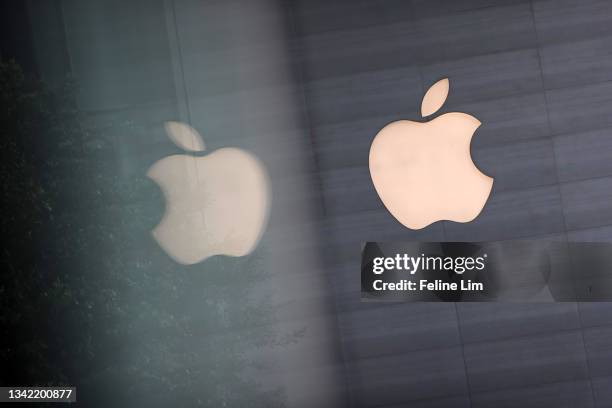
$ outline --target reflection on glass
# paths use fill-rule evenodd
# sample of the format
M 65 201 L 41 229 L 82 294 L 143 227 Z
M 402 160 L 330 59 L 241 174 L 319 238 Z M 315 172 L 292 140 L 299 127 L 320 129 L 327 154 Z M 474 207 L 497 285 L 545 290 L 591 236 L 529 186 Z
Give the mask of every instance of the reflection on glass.
M 268 178 L 261 162 L 251 154 L 238 148 L 222 148 L 208 155 L 200 157 L 186 154 L 169 156 L 155 163 L 146 174 L 161 187 L 166 199 L 166 212 L 160 223 L 153 231 L 153 235 L 162 248 L 175 260 L 183 264 L 193 264 L 214 255 L 244 256 L 250 253 L 257 245 L 267 220 L 270 199 Z M 204 143 L 196 130 L 187 125 L 175 122 L 168 122 L 165 127 L 171 139 L 180 147 L 188 151 L 204 151 Z

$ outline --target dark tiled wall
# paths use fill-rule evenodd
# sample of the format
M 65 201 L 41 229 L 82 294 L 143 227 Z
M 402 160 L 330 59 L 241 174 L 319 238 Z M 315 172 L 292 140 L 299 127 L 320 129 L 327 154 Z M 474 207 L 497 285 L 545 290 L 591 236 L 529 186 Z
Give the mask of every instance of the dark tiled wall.
M 299 68 L 324 202 L 323 226 L 327 237 L 327 272 L 334 286 L 349 391 L 354 406 L 474 407 L 603 407 L 612 405 L 612 304 L 413 304 L 375 305 L 359 303 L 357 276 L 360 241 L 389 240 L 491 240 L 534 237 L 612 241 L 612 2 L 604 0 L 488 0 L 411 0 L 339 1 L 303 0 L 290 2 L 294 33 L 294 54 Z M 367 163 L 369 146 L 377 131 L 392 120 L 417 119 L 423 91 L 438 79 L 449 76 L 452 90 L 443 111 L 463 111 L 477 116 L 483 124 L 472 141 L 472 154 L 479 168 L 495 178 L 494 191 L 482 214 L 471 224 L 437 223 L 419 231 L 411 231 L 399 225 L 383 206 L 371 185 Z

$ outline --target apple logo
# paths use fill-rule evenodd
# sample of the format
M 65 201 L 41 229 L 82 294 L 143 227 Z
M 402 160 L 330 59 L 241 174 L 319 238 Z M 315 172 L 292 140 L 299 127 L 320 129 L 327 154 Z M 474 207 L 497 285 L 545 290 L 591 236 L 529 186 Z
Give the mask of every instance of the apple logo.
M 372 143 L 369 155 L 369 169 L 374 186 L 384 205 L 399 222 L 411 229 L 421 229 L 437 221 L 446 220 L 465 223 L 474 220 L 483 209 L 492 189 L 493 179 L 481 172 L 472 161 L 470 147 L 472 136 L 481 123 L 471 115 L 451 111 L 425 123 L 403 120 L 390 123 L 379 131 Z M 438 111 L 447 99 L 450 81 L 446 78 L 437 82 L 426 92 L 421 105 L 422 116 L 427 117 Z
M 261 162 L 251 154 L 238 148 L 221 148 L 205 156 L 186 154 L 168 156 L 153 164 L 146 175 L 159 185 L 166 200 L 166 211 L 161 221 L 152 231 L 152 235 L 166 253 L 181 264 L 194 264 L 214 255 L 245 256 L 256 247 L 267 222 L 270 201 L 269 182 L 265 169 Z M 201 152 L 205 150 L 204 142 L 198 132 L 188 125 L 177 122 L 167 122 L 165 126 L 168 136 L 179 147 L 188 152 Z

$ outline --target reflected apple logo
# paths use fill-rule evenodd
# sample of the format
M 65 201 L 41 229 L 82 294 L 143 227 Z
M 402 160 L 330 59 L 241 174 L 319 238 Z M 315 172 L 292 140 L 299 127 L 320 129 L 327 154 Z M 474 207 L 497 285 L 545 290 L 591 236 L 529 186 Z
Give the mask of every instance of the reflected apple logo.
M 411 229 L 421 229 L 437 221 L 446 220 L 465 223 L 473 220 L 480 214 L 491 192 L 494 179 L 481 172 L 472 161 L 470 147 L 472 136 L 481 123 L 471 115 L 458 112 L 452 112 L 441 115 L 431 121 L 423 122 L 401 120 L 389 124 L 379 131 L 372 143 L 369 155 L 369 169 L 374 186 L 382 202 L 394 217 L 405 226 Z M 421 104 L 422 117 L 430 116 L 439 110 L 446 100 L 449 90 L 449 80 L 445 78 L 435 83 L 426 93 Z
M 177 122 L 167 122 L 165 126 L 168 136 L 180 148 L 193 154 L 172 155 L 162 159 L 152 165 L 146 175 L 157 183 L 163 192 L 166 202 L 166 211 L 161 221 L 152 231 L 153 237 L 168 255 L 181 264 L 194 264 L 214 255 L 243 256 L 252 252 L 259 241 L 267 222 L 270 200 L 269 180 L 263 165 L 254 155 L 237 148 L 222 148 L 204 156 L 197 156 L 192 153 L 205 151 L 205 145 L 199 133 L 188 125 Z

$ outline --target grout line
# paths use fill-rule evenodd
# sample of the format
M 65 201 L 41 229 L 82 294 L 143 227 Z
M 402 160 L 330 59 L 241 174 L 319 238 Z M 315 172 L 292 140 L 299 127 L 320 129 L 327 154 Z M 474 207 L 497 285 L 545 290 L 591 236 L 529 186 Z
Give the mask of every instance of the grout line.
M 565 206 L 561 186 L 559 172 L 559 164 L 556 152 L 553 145 L 552 153 L 555 170 L 561 207 L 561 213 L 564 225 L 564 231 L 566 246 L 569 257 L 570 268 L 574 271 L 573 259 L 569 250 L 568 227 L 565 211 Z M 589 384 L 593 406 L 597 406 L 595 393 L 593 384 L 584 331 L 579 305 L 580 302 L 576 301 L 575 304 L 583 349 Z M 542 84 L 542 88 L 546 89 L 540 50 L 540 41 L 535 16 L 533 0 L 530 0 L 530 9 L 534 30 L 536 40 L 538 61 Z M 546 114 L 549 132 L 553 131 L 550 116 L 548 94 L 544 91 Z
M 297 75 L 296 87 L 298 92 L 301 96 L 302 112 L 305 124 L 307 138 L 310 143 L 314 165 L 313 172 L 308 172 L 314 177 L 314 181 L 318 189 L 320 200 L 320 209 L 321 213 L 319 218 L 322 220 L 327 220 L 327 213 L 325 199 L 325 191 L 323 181 L 321 174 L 319 158 L 317 152 L 317 144 L 314 135 L 315 130 L 310 115 L 308 101 L 306 96 L 304 74 L 300 63 L 290 55 L 289 61 Z M 355 397 L 351 388 L 351 377 L 348 364 L 349 360 L 345 348 L 342 334 L 338 309 L 338 298 L 335 290 L 332 286 L 328 292 L 331 296 L 330 300 L 333 307 L 333 320 L 335 324 L 337 339 L 337 346 L 339 351 L 340 365 L 343 375 L 344 393 L 346 400 L 348 406 L 355 406 Z M 301 53 L 301 47 L 302 39 L 298 34 L 296 26 L 296 18 L 293 8 L 293 3 L 287 3 L 284 10 L 288 15 L 290 31 L 292 35 L 290 41 L 297 45 L 297 52 Z M 293 52 L 292 47 L 292 43 L 289 46 L 289 53 Z M 321 262 L 326 263 L 325 253 Z M 329 280 L 329 275 L 325 272 L 323 275 Z M 326 269 L 326 265 L 322 264 L 323 269 Z M 322 240 L 329 239 L 322 236 Z M 360 376 L 359 371 L 356 375 Z
M 303 120 L 306 122 L 304 128 L 313 154 L 315 182 L 319 190 L 320 200 L 320 208 L 322 212 L 322 218 L 326 218 L 327 212 L 325 200 L 323 179 L 321 175 L 320 163 L 317 152 L 318 151 L 316 139 L 314 134 L 316 126 L 314 126 L 308 107 L 308 98 L 307 98 L 304 84 L 306 83 L 305 77 L 300 63 L 293 58 L 289 58 L 297 75 L 297 87 L 298 92 L 301 96 L 302 109 L 300 109 L 303 115 Z M 291 40 L 297 47 L 296 53 L 301 54 L 302 37 L 299 35 L 295 25 L 296 19 L 292 3 L 287 3 L 286 9 L 289 14 L 289 24 L 293 39 Z M 290 49 L 294 47 L 290 45 Z
M 470 382 L 470 378 L 468 370 L 467 361 L 465 355 L 465 344 L 461 327 L 461 322 L 459 314 L 457 302 L 453 302 L 455 311 L 457 325 L 457 329 L 459 337 L 461 353 L 461 357 L 462 357 L 465 375 L 468 398 L 471 407 L 473 405 L 472 390 L 472 386 Z

